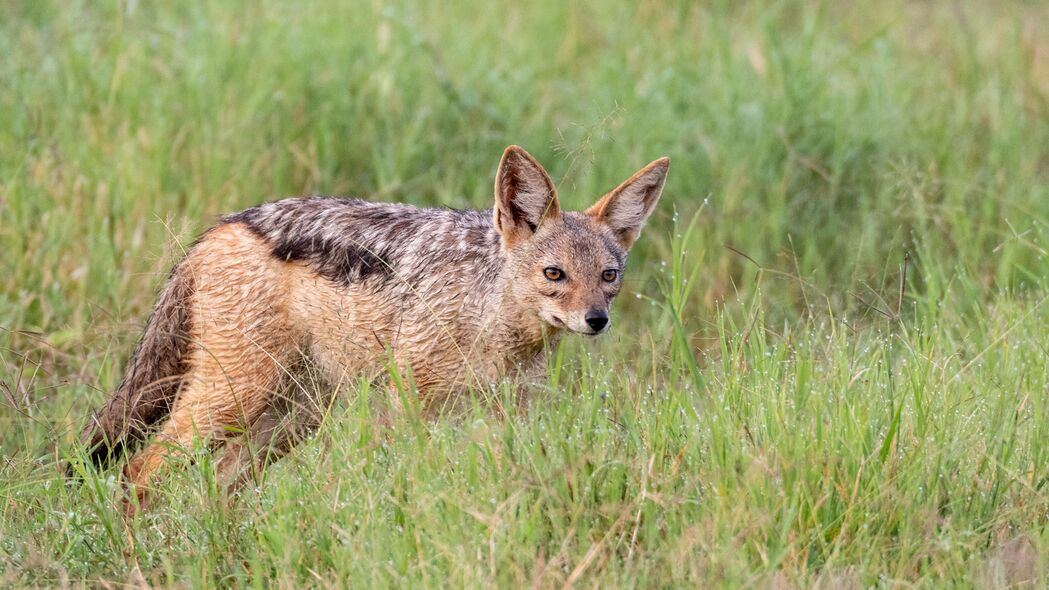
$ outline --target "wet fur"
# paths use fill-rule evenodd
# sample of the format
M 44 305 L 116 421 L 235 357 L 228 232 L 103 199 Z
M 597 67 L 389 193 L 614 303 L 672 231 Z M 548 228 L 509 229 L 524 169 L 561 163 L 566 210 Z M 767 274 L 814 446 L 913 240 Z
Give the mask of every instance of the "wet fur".
M 566 329 L 586 333 L 585 312 L 606 309 L 618 292 L 627 252 L 661 192 L 669 162 L 658 159 L 584 212 L 561 212 L 552 181 L 528 153 L 511 145 L 504 154 L 497 172 L 495 208 L 486 211 L 435 209 L 326 197 L 288 199 L 257 206 L 226 217 L 204 234 L 172 272 L 115 394 L 91 419 L 80 438 L 94 464 L 103 465 L 136 447 L 155 431 L 155 441 L 131 458 L 124 471 L 144 503 L 147 486 L 172 449 L 202 437 L 216 447 L 245 431 L 224 453 L 218 469 L 235 487 L 251 469 L 282 455 L 312 430 L 335 391 L 348 380 L 382 379 L 391 361 L 412 380 L 426 407 L 439 406 L 467 387 L 485 388 L 506 378 L 528 381 L 544 366 L 544 352 Z M 555 283 L 542 276 L 544 267 L 562 268 L 567 278 Z M 324 382 L 321 387 L 303 385 L 306 366 Z M 602 269 L 615 269 L 621 276 L 612 283 L 601 279 Z

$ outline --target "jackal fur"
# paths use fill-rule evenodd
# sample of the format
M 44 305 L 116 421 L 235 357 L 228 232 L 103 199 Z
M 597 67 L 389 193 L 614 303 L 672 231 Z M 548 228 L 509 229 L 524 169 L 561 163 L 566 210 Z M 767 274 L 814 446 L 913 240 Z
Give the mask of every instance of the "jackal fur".
M 284 454 L 318 423 L 318 412 L 293 412 L 305 389 L 300 382 L 305 366 L 332 391 L 353 379 L 387 380 L 390 366 L 409 378 L 424 403 L 440 402 L 470 387 L 484 387 L 507 378 L 527 378 L 544 367 L 544 355 L 564 331 L 593 336 L 609 329 L 608 307 L 620 289 L 627 254 L 659 198 L 670 165 L 667 157 L 651 162 L 584 212 L 561 211 L 554 185 L 545 170 L 523 149 L 511 145 L 503 154 L 496 173 L 494 207 L 488 211 L 435 209 L 326 197 L 293 198 L 260 205 L 225 217 L 203 234 L 171 272 L 117 391 L 90 419 L 80 438 L 92 462 L 101 466 L 125 453 L 133 453 L 124 473 L 144 505 L 147 488 L 169 454 L 199 437 L 215 448 L 226 445 L 218 470 L 234 487 L 251 470 Z M 134 453 L 152 434 L 151 444 Z

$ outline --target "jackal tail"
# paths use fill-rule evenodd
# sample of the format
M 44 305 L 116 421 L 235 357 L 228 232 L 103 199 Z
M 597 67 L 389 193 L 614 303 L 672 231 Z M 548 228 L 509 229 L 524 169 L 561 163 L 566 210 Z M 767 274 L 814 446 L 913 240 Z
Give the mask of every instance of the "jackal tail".
M 104 405 L 93 414 L 80 436 L 80 442 L 91 463 L 102 468 L 139 445 L 148 435 L 152 427 L 168 415 L 184 376 L 188 371 L 191 321 L 190 300 L 194 290 L 193 276 L 184 260 L 173 269 L 153 310 L 143 334 L 126 368 L 120 385 Z M 71 462 L 66 468 L 66 475 L 72 477 L 76 471 Z

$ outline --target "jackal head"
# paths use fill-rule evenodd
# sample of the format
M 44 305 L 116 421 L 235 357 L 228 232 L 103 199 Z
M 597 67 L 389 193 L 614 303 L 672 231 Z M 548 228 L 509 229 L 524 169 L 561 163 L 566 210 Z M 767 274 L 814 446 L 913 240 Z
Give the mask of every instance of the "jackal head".
M 584 212 L 564 212 L 560 208 L 555 187 L 546 171 L 531 155 L 517 145 L 505 150 L 499 165 L 495 185 L 494 223 L 500 233 L 511 279 L 507 287 L 524 314 L 535 313 L 541 321 L 553 327 L 587 335 L 598 335 L 610 326 L 609 306 L 621 288 L 627 253 L 639 236 L 641 228 L 659 199 L 669 167 L 669 159 L 664 157 L 650 163 L 603 197 Z

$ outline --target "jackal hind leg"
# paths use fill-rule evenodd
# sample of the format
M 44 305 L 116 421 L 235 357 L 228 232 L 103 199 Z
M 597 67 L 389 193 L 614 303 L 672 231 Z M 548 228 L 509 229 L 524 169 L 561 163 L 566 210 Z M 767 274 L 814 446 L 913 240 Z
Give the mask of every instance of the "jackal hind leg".
M 240 222 L 217 226 L 204 235 L 184 261 L 186 272 L 191 273 L 196 289 L 188 304 L 191 308 L 189 325 L 191 346 L 187 370 L 167 420 L 151 444 L 130 460 L 125 469 L 127 479 L 144 505 L 151 481 L 173 453 L 186 450 L 198 436 L 216 448 L 233 434 L 252 425 L 269 404 L 279 382 L 282 367 L 292 359 L 300 334 L 290 322 L 284 307 L 287 277 L 271 255 L 269 245 Z
M 151 444 L 133 458 L 124 469 L 127 482 L 132 486 L 142 507 L 148 504 L 149 487 L 156 475 L 175 454 L 189 450 L 196 439 L 206 441 L 213 449 L 221 446 L 229 437 L 246 430 L 255 423 L 270 404 L 278 383 L 282 364 L 276 356 L 276 343 L 271 347 L 261 346 L 258 341 L 244 342 L 235 347 L 216 348 L 211 353 L 206 346 L 198 354 L 179 394 L 169 418 Z
M 217 475 L 219 483 L 225 487 L 227 494 L 231 497 L 250 481 L 259 481 L 265 468 L 286 455 L 296 446 L 311 436 L 321 424 L 331 406 L 337 389 L 323 380 L 317 380 L 317 373 L 308 369 L 309 364 L 305 360 L 297 369 L 284 375 L 278 394 L 245 434 L 229 441 L 218 464 Z

